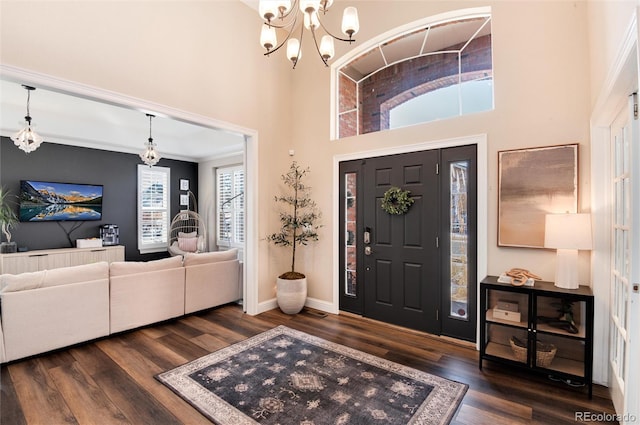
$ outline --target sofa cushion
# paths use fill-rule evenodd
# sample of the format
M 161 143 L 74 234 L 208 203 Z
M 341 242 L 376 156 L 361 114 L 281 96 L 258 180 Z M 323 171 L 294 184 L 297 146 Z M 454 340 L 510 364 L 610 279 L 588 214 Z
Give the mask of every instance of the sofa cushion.
M 180 250 L 187 252 L 192 252 L 192 253 L 197 251 L 198 239 L 197 237 L 178 237 L 178 246 Z
M 0 293 L 20 291 L 41 288 L 45 278 L 46 271 L 42 271 L 22 273 L 17 275 L 7 274 L 0 275 Z
M 112 262 L 110 266 L 110 276 L 120 276 L 147 272 L 177 268 L 182 267 L 182 257 L 177 256 L 162 259 L 143 262 L 145 261 L 134 261 Z
M 15 275 L 5 274 L 0 277 L 0 292 L 14 292 L 75 283 L 91 281 L 109 278 L 109 266 L 107 262 L 97 262 L 97 263 L 75 266 L 65 267 L 35 272 L 28 272 Z
M 47 287 L 75 283 L 92 281 L 102 279 L 109 279 L 109 264 L 104 261 L 83 265 L 66 267 L 48 270 L 46 272 L 43 286 Z
M 185 254 L 184 259 L 184 265 L 187 266 L 212 263 L 233 260 L 237 259 L 238 249 L 234 248 L 229 250 L 223 251 L 217 251 L 205 253 L 189 253 Z

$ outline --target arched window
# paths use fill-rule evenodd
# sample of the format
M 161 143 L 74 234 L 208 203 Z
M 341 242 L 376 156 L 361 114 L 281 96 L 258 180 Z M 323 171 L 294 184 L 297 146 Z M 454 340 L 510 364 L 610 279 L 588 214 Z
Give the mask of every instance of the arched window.
M 338 95 L 337 109 L 338 115 L 337 137 L 342 138 L 421 123 L 493 109 L 493 77 L 491 31 L 491 15 L 488 9 L 480 14 L 476 9 L 473 13 L 462 11 L 455 16 L 449 13 L 446 19 L 423 20 L 383 38 L 337 69 Z

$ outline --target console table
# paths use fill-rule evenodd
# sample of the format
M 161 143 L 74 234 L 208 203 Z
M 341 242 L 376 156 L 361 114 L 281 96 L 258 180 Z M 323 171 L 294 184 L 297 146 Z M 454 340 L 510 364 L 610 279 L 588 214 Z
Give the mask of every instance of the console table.
M 488 276 L 480 282 L 480 347 L 479 366 L 481 370 L 483 359 L 518 366 L 547 375 L 552 379 L 562 380 L 572 385 L 583 385 L 587 387 L 588 397 L 592 397 L 593 343 L 594 320 L 594 297 L 590 288 L 585 286 L 572 290 L 555 287 L 552 282 L 536 281 L 534 287 L 518 286 L 498 282 L 497 276 Z M 575 328 L 569 329 L 564 323 L 548 319 L 558 317 L 563 305 L 571 308 L 575 324 Z M 542 343 L 551 344 L 555 347 L 555 355 L 550 362 L 543 360 L 544 352 L 538 351 Z M 512 338 L 517 338 L 525 346 L 520 350 L 511 343 Z
M 80 265 L 103 261 L 111 262 L 118 261 L 124 261 L 124 255 L 125 251 L 124 246 L 118 245 L 92 248 L 68 248 L 41 250 L 4 254 L 0 254 L 0 274 L 16 274 Z

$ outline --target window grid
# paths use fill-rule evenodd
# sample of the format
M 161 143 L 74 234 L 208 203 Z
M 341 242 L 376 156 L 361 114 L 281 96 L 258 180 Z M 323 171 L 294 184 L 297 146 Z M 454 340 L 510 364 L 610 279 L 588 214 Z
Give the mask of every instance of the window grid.
M 169 194 L 170 190 L 170 169 L 165 167 L 151 167 L 140 164 L 138 168 L 138 248 L 141 253 L 161 252 L 167 249 L 170 214 Z
M 236 247 L 242 248 L 245 240 L 245 203 L 244 199 L 245 183 L 245 178 L 244 169 L 239 166 L 234 167 L 226 167 L 217 169 L 216 174 L 217 200 L 217 215 L 218 219 L 217 232 L 217 242 L 219 246 Z
M 494 109 L 491 49 L 491 13 L 467 17 L 460 17 L 449 21 L 418 25 L 411 30 L 396 34 L 364 52 L 337 70 L 338 82 L 336 138 L 341 138 L 426 122 Z M 355 119 L 352 115 L 352 110 L 340 109 L 341 102 L 351 88 L 343 88 L 343 77 L 355 82 L 357 99 Z M 458 60 L 454 71 L 442 73 L 450 65 L 440 66 L 437 58 L 447 53 L 455 54 Z M 443 105 L 450 97 L 453 104 L 445 117 L 440 116 L 443 112 L 433 105 Z M 392 123 L 390 112 L 410 100 L 419 100 L 394 112 Z M 429 57 L 434 57 L 434 64 L 418 63 Z M 401 80 L 404 87 L 411 79 L 415 80 L 403 89 L 393 81 Z M 454 85 L 458 88 L 453 92 L 442 90 Z M 385 72 L 392 72 L 394 77 L 385 77 Z M 439 34 L 431 36 L 432 29 Z M 392 90 L 388 84 L 396 84 Z

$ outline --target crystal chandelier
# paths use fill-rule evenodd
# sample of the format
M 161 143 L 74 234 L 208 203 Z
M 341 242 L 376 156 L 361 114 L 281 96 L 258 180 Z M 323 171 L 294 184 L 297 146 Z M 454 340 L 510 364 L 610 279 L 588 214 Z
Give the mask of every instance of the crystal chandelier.
M 139 154 L 140 157 L 144 163 L 150 167 L 158 163 L 161 157 L 155 149 L 156 145 L 153 141 L 151 129 L 151 124 L 152 120 L 155 116 L 150 114 L 146 114 L 149 118 L 149 136 L 145 151 Z
M 356 7 L 348 7 L 344 10 L 341 29 L 348 39 L 338 37 L 329 32 L 320 19 L 320 12 L 325 15 L 335 0 L 294 0 L 292 5 L 292 0 L 259 0 L 259 14 L 264 20 L 260 38 L 261 45 L 266 49 L 266 57 L 278 50 L 286 44 L 287 58 L 292 61 L 294 70 L 297 63 L 302 58 L 302 40 L 305 28 L 310 31 L 317 51 L 324 64 L 328 66 L 328 61 L 335 55 L 334 39 L 350 43 L 355 41 L 352 37 L 359 31 L 359 21 Z M 279 45 L 276 36 L 276 29 L 283 29 L 288 32 L 285 38 Z M 299 27 L 299 39 L 291 36 L 297 28 L 300 21 L 303 23 Z M 322 36 L 319 44 L 317 31 L 320 27 L 326 34 Z
M 26 126 L 11 137 L 11 139 L 17 147 L 27 153 L 34 151 L 40 146 L 44 139 L 32 129 L 30 111 L 30 93 L 36 89 L 30 86 L 22 85 L 28 92 L 27 101 L 27 113 L 25 117 Z

